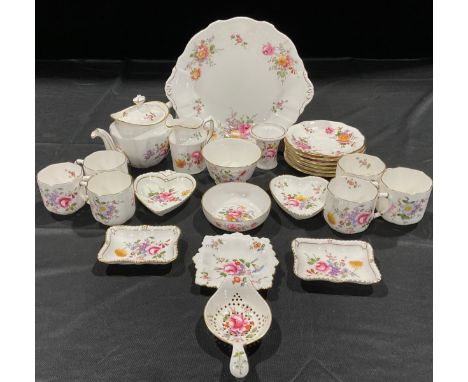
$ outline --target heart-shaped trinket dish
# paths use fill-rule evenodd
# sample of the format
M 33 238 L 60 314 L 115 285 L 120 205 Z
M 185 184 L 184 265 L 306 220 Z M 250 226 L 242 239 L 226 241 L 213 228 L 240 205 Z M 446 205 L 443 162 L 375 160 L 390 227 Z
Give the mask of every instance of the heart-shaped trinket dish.
M 307 281 L 315 281 L 319 280 L 337 283 L 347 282 L 361 284 L 371 284 L 378 283 L 381 279 L 381 274 L 375 262 L 372 245 L 364 241 L 354 240 L 317 239 L 307 238 L 297 238 L 292 241 L 292 249 L 294 257 L 294 272 L 297 277 Z
M 186 201 L 192 194 L 196 187 L 196 181 L 193 176 L 183 173 L 178 173 L 171 170 L 166 170 L 159 172 L 151 172 L 140 175 L 135 179 L 134 186 L 135 193 L 138 199 L 150 210 L 158 216 L 162 216 L 178 207 Z
M 270 189 L 273 197 L 280 207 L 287 213 L 296 219 L 305 219 L 313 217 L 323 209 L 326 197 L 327 187 L 329 182 L 323 178 L 314 176 L 300 177 L 289 175 L 281 175 L 272 179 L 270 183 Z
M 101 262 L 109 264 L 167 264 L 175 260 L 178 255 L 178 249 L 177 244 L 181 231 L 177 226 L 151 226 L 147 225 L 135 226 L 122 226 L 114 226 L 107 229 L 105 242 L 98 254 L 97 258 Z

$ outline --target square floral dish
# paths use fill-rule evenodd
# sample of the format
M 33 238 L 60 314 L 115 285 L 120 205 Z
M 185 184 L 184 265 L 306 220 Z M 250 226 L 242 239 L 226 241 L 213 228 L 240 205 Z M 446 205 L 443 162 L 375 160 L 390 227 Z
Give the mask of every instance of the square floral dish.
M 175 226 L 151 226 L 147 225 L 135 226 L 126 226 L 122 225 L 110 227 L 106 232 L 106 237 L 105 242 L 98 254 L 97 258 L 101 262 L 109 264 L 166 264 L 175 260 L 178 255 L 177 243 L 181 232 L 179 228 Z
M 323 209 L 326 197 L 327 187 L 329 182 L 323 178 L 312 176 L 302 177 L 298 177 L 290 175 L 281 175 L 272 179 L 269 186 L 273 197 L 278 204 L 283 210 L 294 218 L 299 220 L 313 217 Z
M 249 277 L 255 289 L 266 289 L 271 288 L 274 275 L 278 261 L 268 238 L 259 238 L 235 232 L 237 233 L 212 236 L 205 236 L 201 247 L 193 258 L 196 269 L 195 283 L 200 286 L 214 287 L 218 289 L 226 277 L 232 277 L 233 283 L 244 284 Z
M 361 284 L 371 284 L 378 283 L 381 279 L 381 274 L 374 260 L 373 249 L 369 243 L 362 241 L 357 241 L 326 239 L 296 238 L 292 242 L 292 248 L 294 259 L 294 273 L 300 278 L 307 281 L 314 281 L 319 280 L 340 283 L 345 282 Z

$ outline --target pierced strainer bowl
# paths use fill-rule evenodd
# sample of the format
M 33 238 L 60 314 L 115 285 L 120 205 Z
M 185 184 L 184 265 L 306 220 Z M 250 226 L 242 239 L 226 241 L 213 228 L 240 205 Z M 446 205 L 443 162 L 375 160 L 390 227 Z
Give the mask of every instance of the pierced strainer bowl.
M 207 326 L 211 333 L 219 339 L 233 346 L 230 362 L 230 370 L 232 375 L 238 378 L 244 378 L 248 373 L 249 369 L 248 358 L 243 347 L 262 338 L 266 333 L 271 325 L 272 317 L 271 311 L 268 305 L 252 284 L 248 277 L 243 282 L 239 282 L 237 277 L 227 277 L 223 282 L 216 292 L 209 300 L 204 311 L 204 318 Z

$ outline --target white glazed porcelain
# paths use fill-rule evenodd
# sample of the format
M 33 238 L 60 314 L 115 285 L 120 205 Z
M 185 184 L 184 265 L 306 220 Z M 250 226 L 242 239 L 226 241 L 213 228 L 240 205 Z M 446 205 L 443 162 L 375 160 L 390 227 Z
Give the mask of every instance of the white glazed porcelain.
M 77 159 L 75 163 L 83 167 L 85 175 L 89 176 L 94 175 L 101 172 L 112 171 L 120 171 L 128 174 L 127 158 L 123 152 L 115 150 L 101 150 L 92 153 L 84 159 Z
M 218 133 L 219 137 L 249 138 L 251 127 L 256 123 L 265 122 L 288 126 L 294 123 L 315 94 L 303 64 L 292 41 L 269 23 L 244 17 L 236 17 L 231 19 L 216 21 L 192 37 L 176 64 L 165 86 L 166 94 L 178 115 L 183 117 L 198 116 L 203 118 L 211 115 L 222 124 Z
M 208 221 L 217 227 L 230 232 L 247 231 L 255 228 L 262 224 L 266 219 L 270 211 L 271 205 L 271 200 L 266 192 L 256 185 L 241 182 L 220 183 L 206 191 L 203 196 L 201 202 L 203 211 Z
M 129 174 L 126 174 L 119 171 L 114 171 L 110 172 L 104 172 L 96 174 L 81 182 L 86 188 L 87 197 L 94 219 L 101 223 L 109 226 L 122 224 L 130 219 L 135 214 L 135 201 L 132 178 Z
M 233 182 L 246 182 L 252 175 L 255 170 L 256 165 L 261 156 L 261 150 L 256 144 L 248 141 L 230 138 L 211 141 L 203 148 L 202 153 L 206 163 L 210 175 L 216 183 Z
M 189 119 L 173 119 L 167 125 L 172 130 L 169 136 L 169 140 L 174 170 L 181 173 L 196 174 L 202 172 L 206 167 L 202 153 L 202 149 L 211 137 L 215 126 L 215 121 L 210 118 L 203 120 L 199 118 L 191 118 Z
M 204 311 L 204 320 L 210 332 L 219 339 L 233 346 L 230 364 L 230 371 L 233 376 L 237 378 L 243 378 L 248 374 L 249 368 L 247 356 L 244 350 L 245 346 L 262 338 L 267 332 L 271 324 L 272 318 L 271 310 L 268 305 L 262 297 L 256 290 L 248 278 L 244 284 L 234 282 L 230 278 L 226 278 L 217 291 L 208 301 Z
M 151 172 L 143 174 L 137 177 L 134 182 L 134 188 L 137 198 L 149 209 L 157 215 L 162 216 L 175 209 L 185 202 L 192 194 L 196 187 L 196 180 L 189 174 L 178 173 L 169 170 L 158 172 Z
M 167 127 L 163 126 L 133 138 L 125 138 L 120 135 L 113 122 L 110 126 L 110 134 L 102 129 L 96 129 L 90 134 L 93 139 L 97 137 L 102 139 L 107 150 L 113 150 L 122 151 L 127 156 L 131 166 L 138 168 L 146 168 L 154 166 L 160 163 L 169 153 L 169 143 L 168 139 L 170 131 Z
M 290 127 L 285 137 L 287 141 L 294 149 L 306 154 L 312 155 L 327 156 L 335 157 L 354 152 L 362 148 L 365 143 L 365 139 L 358 129 L 344 124 L 345 123 L 323 120 L 318 120 L 314 121 L 305 121 Z
M 374 259 L 373 248 L 369 243 L 362 241 L 323 239 L 297 238 L 292 241 L 292 248 L 294 259 L 294 272 L 297 277 L 307 281 L 315 281 L 320 280 L 338 283 L 347 282 L 361 284 L 373 284 L 381 281 L 381 275 Z
M 107 228 L 105 242 L 97 255 L 98 261 L 109 264 L 166 264 L 174 261 L 178 255 L 177 243 L 181 232 L 179 228 L 175 226 L 154 226 L 143 225 L 139 226 L 118 226 Z
M 269 186 L 273 197 L 280 207 L 287 213 L 296 219 L 307 219 L 313 217 L 323 209 L 327 191 L 328 181 L 322 178 L 313 176 L 302 177 L 298 177 L 290 175 L 281 175 L 272 179 Z
M 37 175 L 37 181 L 39 189 L 44 205 L 50 212 L 61 215 L 67 215 L 75 212 L 85 204 L 85 200 L 81 192 L 81 188 L 80 183 L 83 177 L 83 170 L 79 165 L 68 162 L 64 163 L 59 163 L 50 165 L 39 171 Z
M 167 104 L 157 101 L 146 102 L 145 96 L 138 95 L 133 99 L 134 105 L 115 113 L 110 114 L 114 121 L 115 127 L 121 137 L 125 139 L 132 139 L 144 134 L 151 132 L 158 129 L 164 129 L 166 121 L 169 115 L 169 111 L 170 103 Z
M 421 171 L 402 167 L 388 168 L 381 177 L 380 190 L 389 194 L 388 200 L 382 200 L 377 207 L 382 214 L 383 219 L 395 224 L 402 225 L 414 224 L 419 222 L 423 218 L 432 190 L 432 179 Z
M 354 153 L 345 155 L 339 159 L 336 169 L 336 176 L 341 176 L 345 175 L 359 177 L 367 180 L 379 182 L 382 175 L 386 168 L 385 163 L 378 157 L 362 153 Z
M 261 238 L 255 237 L 235 232 L 237 233 L 204 237 L 202 244 L 197 253 L 193 258 L 196 270 L 195 281 L 196 285 L 219 288 L 224 279 L 232 277 L 233 282 L 244 284 L 249 278 L 256 289 L 267 289 L 272 287 L 273 278 L 278 262 L 276 255 L 268 238 Z
M 257 164 L 258 168 L 266 170 L 272 169 L 277 166 L 277 153 L 279 145 L 288 130 L 279 125 L 271 124 L 263 124 L 265 123 L 256 125 L 252 128 L 251 135 L 255 140 L 261 151 L 261 157 Z
M 352 234 L 361 232 L 368 228 L 371 221 L 375 218 L 381 216 L 381 212 L 375 212 L 376 204 L 384 198 L 388 198 L 388 194 L 383 192 L 379 192 L 378 187 L 372 182 L 357 177 L 341 176 L 332 179 L 328 185 L 328 190 L 324 207 L 323 214 L 326 221 L 331 228 L 341 233 L 348 234 Z

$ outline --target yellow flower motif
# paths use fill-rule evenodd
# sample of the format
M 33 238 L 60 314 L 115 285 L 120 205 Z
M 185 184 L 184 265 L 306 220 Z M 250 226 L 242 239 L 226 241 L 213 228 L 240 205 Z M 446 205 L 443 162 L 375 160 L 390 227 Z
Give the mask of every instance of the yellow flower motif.
M 181 192 L 182 197 L 183 196 L 187 196 L 186 195 L 190 194 L 190 190 L 185 190 Z
M 342 144 L 346 144 L 350 142 L 351 138 L 351 135 L 346 133 L 340 133 L 337 137 L 338 142 Z
M 231 130 L 230 135 L 231 138 L 240 138 L 241 136 L 240 131 L 238 130 Z
M 126 250 L 121 248 L 116 248 L 114 252 L 116 256 L 120 257 L 124 257 L 128 254 Z
M 334 214 L 332 212 L 328 212 L 327 215 L 327 219 L 332 225 L 336 225 L 336 220 Z
M 354 268 L 355 269 L 361 268 L 363 266 L 363 262 L 358 260 L 352 260 L 350 261 L 349 262 L 350 266 Z
M 99 212 L 103 212 L 107 209 L 103 206 L 102 206 L 99 208 Z
M 300 195 L 300 194 L 296 196 L 296 200 L 301 201 L 305 201 L 306 199 L 307 198 L 303 195 Z
M 174 162 L 176 163 L 176 167 L 181 168 L 183 168 L 184 167 L 186 163 L 185 160 L 181 159 L 178 159 Z
M 201 69 L 197 67 L 197 68 L 192 69 L 190 73 L 192 81 L 193 80 L 198 80 L 200 78 L 201 74 Z
M 289 61 L 287 56 L 283 54 L 280 54 L 277 59 L 277 64 L 283 67 L 287 67 L 289 65 Z
M 404 211 L 408 212 L 412 210 L 412 206 L 411 205 L 407 205 L 404 207 Z

